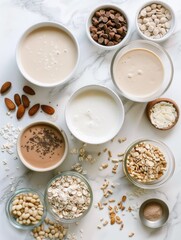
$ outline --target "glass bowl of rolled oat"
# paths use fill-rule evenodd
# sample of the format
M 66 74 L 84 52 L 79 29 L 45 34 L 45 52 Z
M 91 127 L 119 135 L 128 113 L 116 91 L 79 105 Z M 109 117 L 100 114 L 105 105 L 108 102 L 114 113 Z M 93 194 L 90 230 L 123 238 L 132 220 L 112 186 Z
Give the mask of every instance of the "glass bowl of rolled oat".
M 6 214 L 9 221 L 13 226 L 19 229 L 26 230 L 30 230 L 41 225 L 45 218 L 47 213 L 46 205 L 45 204 L 43 195 L 40 192 L 30 188 L 22 188 L 18 190 L 8 199 L 8 200 L 6 204 Z
M 65 171 L 51 179 L 48 184 L 45 191 L 45 201 L 47 205 L 47 208 L 54 218 L 58 221 L 64 223 L 72 223 L 77 222 L 83 217 L 87 214 L 91 207 L 93 200 L 93 195 L 91 187 L 86 178 L 82 175 L 76 172 L 72 171 Z
M 160 141 L 155 140 L 143 139 L 139 139 L 130 145 L 125 152 L 123 162 L 123 169 L 125 174 L 130 181 L 137 186 L 144 189 L 155 189 L 160 187 L 169 180 L 172 176 L 174 172 L 175 168 L 175 160 L 173 154 L 167 145 Z

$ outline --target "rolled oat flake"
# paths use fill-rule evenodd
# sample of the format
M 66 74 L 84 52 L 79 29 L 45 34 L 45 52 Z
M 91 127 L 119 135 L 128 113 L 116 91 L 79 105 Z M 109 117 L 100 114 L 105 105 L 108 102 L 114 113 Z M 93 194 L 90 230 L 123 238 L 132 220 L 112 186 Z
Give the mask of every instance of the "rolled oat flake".
M 156 104 L 151 108 L 150 113 L 150 119 L 153 125 L 158 128 L 163 129 L 172 126 L 176 120 L 178 114 L 176 109 L 175 108 L 172 103 L 162 101 Z

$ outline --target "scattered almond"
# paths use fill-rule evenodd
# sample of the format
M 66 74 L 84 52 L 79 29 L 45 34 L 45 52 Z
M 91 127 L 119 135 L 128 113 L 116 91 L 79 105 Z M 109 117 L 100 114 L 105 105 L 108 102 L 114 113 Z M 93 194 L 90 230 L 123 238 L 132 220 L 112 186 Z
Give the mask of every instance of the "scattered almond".
M 122 197 L 122 202 L 125 202 L 127 198 L 124 194 Z
M 6 92 L 10 89 L 12 84 L 10 83 L 12 82 L 5 82 L 2 86 L 0 91 L 1 93 L 2 94 Z
M 13 111 L 16 107 L 14 103 L 11 99 L 7 98 L 3 99 L 5 100 L 5 103 L 8 109 L 12 111 L 12 109 Z
M 35 91 L 30 87 L 28 86 L 24 86 L 23 89 L 24 92 L 30 95 L 35 95 Z
M 42 111 L 43 111 L 48 114 L 51 115 L 53 115 L 55 111 L 54 108 L 48 105 L 41 105 L 41 107 Z
M 28 108 L 30 104 L 30 100 L 29 99 L 26 95 L 22 95 L 22 102 L 24 107 L 27 108 Z
M 15 94 L 14 96 L 14 100 L 17 106 L 19 106 L 21 103 L 21 99 L 19 94 Z
M 18 106 L 17 115 L 16 115 L 18 120 L 22 118 L 25 112 L 25 108 L 22 104 Z
M 36 104 L 34 105 L 30 108 L 28 112 L 29 116 L 32 116 L 36 114 L 40 107 L 40 104 Z
M 115 220 L 116 222 L 115 217 L 111 217 L 110 221 L 111 225 L 115 224 Z

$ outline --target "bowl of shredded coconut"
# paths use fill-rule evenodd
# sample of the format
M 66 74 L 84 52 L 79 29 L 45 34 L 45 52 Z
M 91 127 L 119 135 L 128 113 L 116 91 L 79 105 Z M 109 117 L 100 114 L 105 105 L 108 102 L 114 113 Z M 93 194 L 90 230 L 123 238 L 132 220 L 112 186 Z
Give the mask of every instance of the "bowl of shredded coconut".
M 160 130 L 168 130 L 175 126 L 178 121 L 179 117 L 179 109 L 177 104 L 176 103 L 176 102 L 171 99 L 167 98 L 159 98 L 148 103 L 146 108 L 146 112 L 149 120 L 154 127 Z

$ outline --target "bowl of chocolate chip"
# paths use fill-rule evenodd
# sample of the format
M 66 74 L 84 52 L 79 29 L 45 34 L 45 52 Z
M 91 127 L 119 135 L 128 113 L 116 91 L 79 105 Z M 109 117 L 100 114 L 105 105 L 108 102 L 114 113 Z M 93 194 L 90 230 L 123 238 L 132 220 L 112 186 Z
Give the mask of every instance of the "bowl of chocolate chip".
M 87 35 L 89 39 L 94 45 L 99 47 L 104 50 L 113 50 L 124 45 L 129 39 L 130 33 L 131 32 L 130 23 L 128 16 L 122 9 L 115 5 L 106 4 L 97 7 L 93 10 L 91 12 L 87 20 L 86 29 Z
M 164 143 L 160 141 L 156 140 L 146 139 L 139 139 L 134 142 L 126 149 L 123 160 L 123 169 L 125 174 L 129 181 L 138 187 L 145 189 L 155 189 L 160 187 L 168 181 L 172 176 L 174 172 L 175 168 L 175 159 L 173 154 L 169 147 Z
M 46 121 L 39 121 L 31 124 L 25 127 L 20 133 L 18 137 L 17 146 L 17 151 L 20 159 L 25 166 L 30 169 L 34 171 L 43 172 L 52 170 L 58 167 L 65 160 L 68 153 L 68 142 L 67 137 L 64 131 L 54 124 L 50 122 Z

